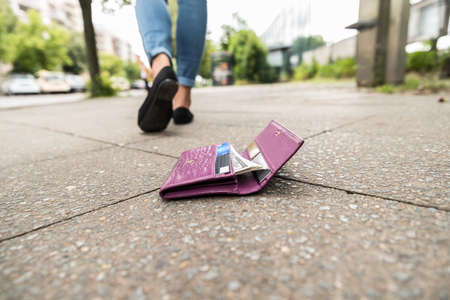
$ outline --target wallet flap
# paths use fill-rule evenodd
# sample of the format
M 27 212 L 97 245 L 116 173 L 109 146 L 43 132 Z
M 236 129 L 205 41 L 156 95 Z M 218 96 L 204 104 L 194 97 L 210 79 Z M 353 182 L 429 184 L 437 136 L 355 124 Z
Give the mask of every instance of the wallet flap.
M 255 141 L 266 161 L 274 174 L 277 171 L 292 157 L 303 144 L 303 140 L 286 128 L 277 122 L 272 120 L 266 128 L 256 137 Z
M 267 127 L 258 135 L 254 141 L 256 145 L 256 149 L 251 145 L 241 154 L 245 158 L 251 160 L 256 154 L 261 153 L 270 169 L 270 173 L 262 180 L 258 180 L 256 174 L 244 174 L 247 176 L 238 176 L 238 182 L 239 194 L 247 194 L 255 192 L 263 188 L 275 174 L 298 150 L 303 145 L 303 140 L 282 125 L 275 121 L 271 121 Z

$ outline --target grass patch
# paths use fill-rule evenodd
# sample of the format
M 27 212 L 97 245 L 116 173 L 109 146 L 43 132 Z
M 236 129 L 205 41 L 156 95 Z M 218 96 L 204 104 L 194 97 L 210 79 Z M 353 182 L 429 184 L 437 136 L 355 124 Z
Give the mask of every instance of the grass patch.
M 380 93 L 390 94 L 400 92 L 412 92 L 416 94 L 425 94 L 438 93 L 442 91 L 450 90 L 450 79 L 439 79 L 438 73 L 430 73 L 423 75 L 416 73 L 409 73 L 406 77 L 404 83 L 400 85 L 395 85 L 387 84 L 380 86 L 376 87 L 375 90 Z
M 389 84 L 384 84 L 386 85 L 383 85 L 376 87 L 376 91 L 380 93 L 388 94 L 392 94 L 396 92 L 397 90 L 398 89 L 394 86 Z

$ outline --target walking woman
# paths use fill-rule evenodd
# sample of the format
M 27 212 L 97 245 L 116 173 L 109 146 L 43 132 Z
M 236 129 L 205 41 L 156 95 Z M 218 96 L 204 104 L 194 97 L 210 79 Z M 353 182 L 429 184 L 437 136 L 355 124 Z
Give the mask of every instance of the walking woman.
M 171 20 L 166 0 L 136 0 L 136 15 L 145 51 L 150 62 L 153 79 L 153 83 L 145 100 L 139 110 L 138 117 L 138 125 L 145 132 L 152 132 L 165 130 L 172 116 L 176 125 L 189 123 L 193 121 L 193 115 L 189 109 L 191 104 L 191 89 L 195 83 L 195 78 L 198 72 L 202 57 L 205 42 L 207 18 L 207 5 L 206 0 L 178 0 L 178 15 L 176 35 L 176 52 L 177 72 L 173 71 L 171 39 Z

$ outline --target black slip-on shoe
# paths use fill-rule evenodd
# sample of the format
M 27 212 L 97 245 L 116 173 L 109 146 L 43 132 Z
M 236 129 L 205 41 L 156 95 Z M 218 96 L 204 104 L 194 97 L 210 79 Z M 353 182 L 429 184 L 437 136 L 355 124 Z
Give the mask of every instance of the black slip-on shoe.
M 174 110 L 173 115 L 174 123 L 178 125 L 181 125 L 191 123 L 193 120 L 194 116 L 187 107 L 179 107 Z
M 167 126 L 172 116 L 172 100 L 178 89 L 178 81 L 175 73 L 171 67 L 164 67 L 159 73 L 154 80 L 152 87 L 148 90 L 148 94 L 145 100 L 141 106 L 138 113 L 138 126 L 145 132 L 155 132 L 164 130 Z

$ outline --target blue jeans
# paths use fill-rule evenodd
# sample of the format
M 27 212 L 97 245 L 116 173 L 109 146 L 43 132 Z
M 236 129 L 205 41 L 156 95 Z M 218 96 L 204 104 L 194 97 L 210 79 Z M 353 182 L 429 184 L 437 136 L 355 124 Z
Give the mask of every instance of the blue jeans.
M 177 61 L 177 75 L 180 84 L 186 86 L 194 86 L 195 82 L 195 78 L 198 72 L 202 57 L 205 41 L 207 17 L 207 7 L 206 0 L 178 0 L 178 14 L 176 38 L 177 53 L 176 57 Z M 165 0 L 137 0 L 136 5 L 136 14 L 140 33 L 142 38 L 145 51 L 149 59 L 150 63 L 155 56 L 161 53 L 165 53 L 172 60 L 171 33 L 171 19 Z

